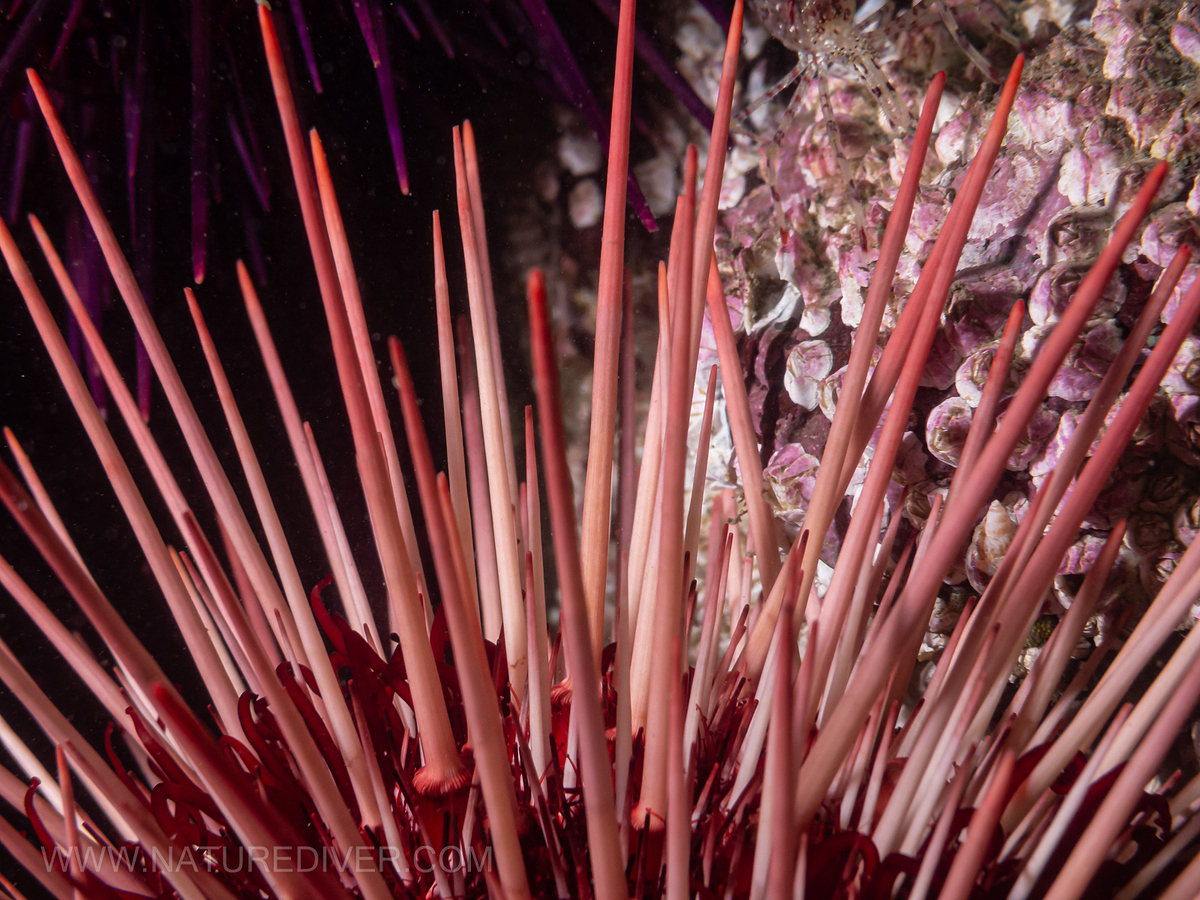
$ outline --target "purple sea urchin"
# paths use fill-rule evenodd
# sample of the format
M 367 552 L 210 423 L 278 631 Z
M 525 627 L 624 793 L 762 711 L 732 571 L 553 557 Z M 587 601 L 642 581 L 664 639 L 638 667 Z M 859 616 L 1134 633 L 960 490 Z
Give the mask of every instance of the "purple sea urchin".
M 388 624 L 377 623 L 355 569 L 371 546 L 349 547 L 312 432 L 299 416 L 247 270 L 238 276 L 336 586 L 341 614 L 300 578 L 284 530 L 191 291 L 187 295 L 270 554 L 269 563 L 191 404 L 118 245 L 36 74 L 30 77 L 58 148 L 171 403 L 228 541 L 223 565 L 120 381 L 110 383 L 188 551 L 167 548 L 7 228 L 0 227 L 0 246 L 206 682 L 215 733 L 190 709 L 90 575 L 22 454 L 27 489 L 0 466 L 0 497 L 72 595 L 116 661 L 115 682 L 4 563 L 0 577 L 129 734 L 101 760 L 3 646 L 0 676 L 59 747 L 58 792 L 0 773 L 4 797 L 22 802 L 45 854 L 6 825 L 0 839 L 52 895 L 240 898 L 365 896 L 752 897 L 1103 896 L 1170 883 L 1181 897 L 1197 888 L 1197 865 L 1178 874 L 1200 783 L 1146 790 L 1200 695 L 1200 631 L 1193 629 L 1137 704 L 1119 707 L 1131 684 L 1196 599 L 1200 552 L 1190 546 L 1132 634 L 1114 629 L 1053 704 L 1071 654 L 1114 566 L 1126 524 L 1116 523 L 1016 695 L 1004 688 L 1064 559 L 1200 314 L 1200 280 L 1188 289 L 1161 333 L 1157 321 L 1189 261 L 1184 248 L 1167 267 L 1001 555 L 991 553 L 988 587 L 963 607 L 918 708 L 900 705 L 943 578 L 962 558 L 996 486 L 1169 174 L 1153 167 L 1069 300 L 1056 312 L 1018 389 L 1000 407 L 1025 310 L 1019 300 L 1007 314 L 946 495 L 936 494 L 890 572 L 900 517 L 883 521 L 893 473 L 973 220 L 1000 152 L 1022 71 L 1018 58 L 946 221 L 881 353 L 876 346 L 917 194 L 944 79 L 933 78 L 880 246 L 798 539 L 781 555 L 713 241 L 724 158 L 711 153 L 699 199 L 695 154 L 690 154 L 659 295 L 663 321 L 641 471 L 634 473 L 630 371 L 632 332 L 620 251 L 634 4 L 623 2 L 608 177 L 591 454 L 579 544 L 545 283 L 536 269 L 527 282 L 538 416 L 526 411 L 524 484 L 519 484 L 489 283 L 478 161 L 469 126 L 452 136 L 475 370 L 457 392 L 440 230 L 434 263 L 450 471 L 437 475 L 403 347 L 390 346 L 421 515 L 413 516 L 333 185 L 338 176 L 316 135 L 300 132 L 269 11 L 259 7 L 263 38 L 331 338 L 388 599 Z M 725 494 L 710 517 L 706 582 L 696 602 L 703 478 L 686 479 L 688 399 L 698 375 L 714 390 L 713 370 L 696 371 L 703 338 L 716 349 L 750 516 L 746 533 Z M 546 631 L 535 429 L 539 436 L 562 608 L 562 645 Z M 809 591 L 826 532 L 869 444 L 873 452 L 823 597 Z M 741 31 L 741 2 L 734 8 L 714 126 L 715 146 L 725 145 Z M 617 590 L 605 586 L 614 458 L 621 492 Z M 489 508 L 469 496 L 466 455 L 484 459 Z M 1121 650 L 1080 709 L 1072 703 L 1109 648 Z M 423 571 L 410 518 L 424 523 L 434 569 Z M 488 624 L 479 605 L 488 578 L 501 609 Z M 696 606 L 704 612 L 695 667 L 689 657 Z M 623 452 L 610 451 L 620 405 Z M 76 776 L 97 805 L 73 798 Z M 605 606 L 617 608 L 610 643 Z

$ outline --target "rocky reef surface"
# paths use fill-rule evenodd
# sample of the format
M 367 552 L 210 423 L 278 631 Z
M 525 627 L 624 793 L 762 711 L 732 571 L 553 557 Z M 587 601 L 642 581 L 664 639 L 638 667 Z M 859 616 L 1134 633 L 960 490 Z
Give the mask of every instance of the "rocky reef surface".
M 1006 396 L 1013 394 L 1027 365 L 1152 165 L 1166 158 L 1172 170 L 1156 206 L 1017 449 L 959 567 L 946 584 L 926 642 L 931 657 L 944 642 L 966 597 L 985 588 L 1038 486 L 1055 467 L 1059 453 L 1170 258 L 1181 244 L 1200 247 L 1200 12 L 1190 3 L 1100 1 L 1086 18 L 1072 4 L 982 4 L 959 25 L 987 56 L 1005 65 L 1018 50 L 1003 38 L 1015 36 L 1029 56 L 1005 143 L 972 228 L 895 471 L 886 514 L 923 521 L 934 494 L 947 490 L 1007 315 L 1018 299 L 1028 306 Z M 785 94 L 745 120 L 727 174 L 717 239 L 720 269 L 740 352 L 772 504 L 781 523 L 793 533 L 803 520 L 877 253 L 911 145 L 911 133 L 892 127 L 868 87 L 849 66 L 834 66 L 799 86 L 790 111 Z M 1141 608 L 1157 591 L 1200 526 L 1200 337 L 1189 338 L 1061 570 L 1044 612 L 1053 616 L 1066 607 L 1115 521 L 1129 520 L 1125 546 L 1090 634 L 1102 633 L 1125 607 Z M 924 264 L 988 121 L 996 90 L 959 50 L 937 14 L 919 7 L 907 17 L 863 25 L 877 59 L 903 103 L 915 110 L 933 71 L 946 67 L 950 78 L 879 343 L 882 348 Z M 738 484 L 731 440 L 718 412 L 708 476 L 715 487 Z M 854 478 L 824 550 L 826 562 L 836 554 L 843 524 L 866 468 Z M 770 65 L 766 57 L 749 68 L 745 90 L 748 97 L 770 85 Z M 1165 324 L 1200 271 L 1193 260 L 1161 315 Z M 716 357 L 706 322 L 700 378 Z M 834 115 L 836 134 L 824 122 L 822 99 Z

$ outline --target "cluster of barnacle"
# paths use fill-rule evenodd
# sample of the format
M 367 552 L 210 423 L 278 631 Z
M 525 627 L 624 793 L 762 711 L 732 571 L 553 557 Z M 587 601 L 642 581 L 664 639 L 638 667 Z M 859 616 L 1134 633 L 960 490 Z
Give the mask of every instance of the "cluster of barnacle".
M 949 578 L 925 644 L 930 657 L 944 644 L 965 594 L 981 592 L 994 574 L 1033 495 L 1053 469 L 1084 408 L 1175 250 L 1200 241 L 1200 119 L 1190 113 L 1200 95 L 1200 23 L 1192 6 L 1101 0 L 1088 21 L 1054 23 L 1035 10 L 1020 23 L 1045 39 L 1036 50 L 1014 107 L 1012 128 L 976 216 L 895 471 L 887 511 L 923 523 L 934 494 L 947 492 L 1008 313 L 1017 299 L 1027 301 L 1027 327 L 1010 370 L 1010 396 L 1154 160 L 1167 159 L 1173 170 L 1164 198 L 1131 248 L 1013 455 L 961 563 Z M 873 265 L 912 140 L 883 126 L 875 93 L 852 73 L 827 72 L 823 82 L 800 85 L 802 115 L 776 104 L 759 117 L 756 139 L 740 138 L 761 154 L 761 182 L 724 211 L 718 232 L 719 261 L 730 301 L 772 501 L 782 521 L 797 528 L 805 515 Z M 1200 339 L 1190 337 L 1060 571 L 1046 613 L 1066 609 L 1116 521 L 1127 518 L 1129 527 L 1107 597 L 1086 632 L 1097 642 L 1125 608 L 1137 610 L 1160 589 L 1200 524 Z M 980 139 L 991 89 L 962 75 L 950 80 L 893 297 L 907 298 Z M 884 64 L 896 95 L 912 106 L 928 73 L 914 74 L 913 57 L 936 63 L 944 53 L 916 50 L 948 42 L 940 21 L 906 33 L 898 46 L 906 61 Z M 826 563 L 836 557 L 839 530 L 871 458 L 869 448 L 824 548 Z M 709 472 L 717 483 L 737 481 L 729 442 L 715 444 Z M 1193 261 L 1161 316 L 1166 323 L 1200 270 Z M 884 318 L 885 335 L 894 327 L 901 308 L 895 299 Z M 1036 640 L 1021 658 L 1019 675 L 1039 652 Z M 864 200 L 861 221 L 851 211 L 855 194 Z M 836 125 L 836 145 L 822 120 L 831 115 Z

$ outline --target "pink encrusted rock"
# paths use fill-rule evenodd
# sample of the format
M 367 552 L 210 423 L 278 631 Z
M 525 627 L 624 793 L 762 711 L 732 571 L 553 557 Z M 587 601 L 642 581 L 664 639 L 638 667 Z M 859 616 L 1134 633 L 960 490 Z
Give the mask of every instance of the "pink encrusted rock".
M 949 487 L 966 423 L 974 416 L 1006 318 L 1019 300 L 1029 309 L 999 404 L 1001 413 L 1144 179 L 1159 157 L 1171 161 L 1171 174 L 1148 224 L 1135 238 L 1013 455 L 995 496 L 1027 505 L 1029 496 L 1054 471 L 1088 401 L 1109 369 L 1160 274 L 1183 243 L 1200 250 L 1200 74 L 1195 10 L 1158 1 L 1098 0 L 1090 26 L 1071 25 L 1032 49 L 1009 121 L 1007 138 L 982 196 L 922 380 L 893 482 L 909 485 L 909 516 L 926 516 L 931 496 Z M 755 423 L 777 473 L 821 456 L 823 435 L 833 417 L 880 246 L 912 144 L 911 134 L 888 130 L 867 89 L 832 74 L 826 78 L 842 155 L 833 148 L 812 81 L 802 86 L 799 111 L 785 122 L 782 104 L 770 105 L 762 120 L 760 186 L 749 182 L 739 205 L 721 213 L 717 241 L 726 292 L 740 294 L 740 315 L 734 315 Z M 886 345 L 926 261 L 990 120 L 996 91 L 961 81 L 952 73 L 873 354 Z M 1161 456 L 1200 464 L 1200 393 L 1181 383 L 1190 359 L 1179 364 L 1087 521 L 1101 542 L 1117 517 L 1136 515 Z M 938 45 L 939 23 L 898 36 L 889 78 L 914 109 L 918 107 L 927 76 L 903 55 Z M 1161 317 L 1168 322 L 1200 272 L 1200 259 L 1190 263 Z M 803 487 L 776 492 L 783 507 L 793 495 L 805 502 Z M 1200 473 L 1184 468 L 1189 490 L 1200 492 Z
M 1144 512 L 1135 513 L 1129 520 L 1124 543 L 1140 555 L 1151 556 L 1159 553 L 1174 540 L 1173 529 L 1169 516 L 1178 502 L 1178 494 L 1173 498 L 1174 502 L 1162 511 Z

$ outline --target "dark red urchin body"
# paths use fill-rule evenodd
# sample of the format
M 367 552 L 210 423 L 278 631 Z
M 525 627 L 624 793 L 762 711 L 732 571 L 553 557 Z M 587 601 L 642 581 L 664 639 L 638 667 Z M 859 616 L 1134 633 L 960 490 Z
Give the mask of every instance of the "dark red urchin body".
M 1138 706 L 1117 708 L 1134 677 L 1194 600 L 1200 550 L 1188 554 L 1079 713 L 1055 706 L 1061 733 L 1037 734 L 1067 659 L 1050 651 L 1005 712 L 997 707 L 1015 654 L 1068 546 L 1200 312 L 1199 281 L 1144 359 L 1139 354 L 1188 257 L 1185 249 L 1160 282 L 1131 348 L 1097 391 L 1098 399 L 985 593 L 958 625 L 939 677 L 897 730 L 898 703 L 941 580 L 966 542 L 1002 467 L 1162 184 L 1165 164 L 1151 172 L 1001 417 L 976 415 L 974 452 L 965 454 L 948 495 L 883 588 L 896 528 L 882 529 L 882 500 L 974 211 L 998 154 L 1022 65 L 1014 66 L 988 133 L 870 382 L 867 373 L 943 83 L 934 79 L 877 265 L 809 514 L 797 542 L 780 560 L 761 492 L 747 496 L 763 594 L 749 608 L 726 604 L 734 638 L 723 652 L 716 638 L 719 614 L 706 615 L 695 669 L 680 660 L 689 643 L 699 520 L 685 514 L 686 414 L 706 308 L 712 319 L 743 477 L 761 465 L 712 246 L 723 158 L 711 155 L 700 200 L 691 168 L 669 263 L 659 271 L 664 327 L 637 500 L 623 505 L 620 526 L 642 563 L 622 558 L 615 646 L 593 628 L 597 599 L 586 572 L 607 570 L 607 541 L 580 558 L 545 285 L 535 270 L 528 286 L 542 462 L 563 611 L 561 644 L 545 632 L 536 464 L 519 491 L 511 436 L 506 435 L 477 161 L 469 127 L 453 143 L 478 381 L 462 385 L 468 415 L 478 402 L 480 429 L 466 428 L 465 452 L 487 458 L 497 571 L 476 570 L 462 450 L 436 475 L 404 353 L 396 341 L 391 354 L 435 570 L 413 561 L 407 495 L 393 486 L 398 463 L 330 173 L 316 132 L 306 144 L 298 126 L 269 13 L 259 15 L 387 587 L 390 618 L 381 628 L 357 601 L 362 589 L 312 439 L 295 410 L 245 268 L 238 272 L 342 600 L 341 615 L 298 581 L 278 519 L 217 364 L 212 368 L 279 582 L 235 498 L 36 75 L 30 75 L 57 143 L 227 530 L 233 562 L 227 575 L 138 419 L 132 396 L 121 399 L 189 552 L 172 558 L 116 452 L 7 228 L 0 228 L 0 246 L 107 469 L 210 690 L 219 740 L 188 707 L 85 570 L 43 496 L 33 498 L 0 466 L 0 497 L 75 598 L 118 662 L 116 683 L 51 620 L 7 565 L 0 575 L 116 716 L 129 703 L 135 740 L 99 759 L 4 649 L 0 674 L 59 747 L 63 817 L 31 790 L 23 798 L 45 848 L 70 864 L 44 868 L 39 851 L 5 825 L 0 838 L 53 896 L 264 897 L 522 896 L 804 896 L 913 897 L 1108 896 L 1129 885 L 1188 820 L 1196 780 L 1171 797 L 1146 789 L 1172 736 L 1200 697 L 1200 631 L 1193 630 Z M 813 564 L 836 505 L 881 414 L 884 426 L 827 594 L 810 602 Z M 606 224 L 600 309 L 611 339 L 597 342 L 597 385 L 615 372 L 622 347 L 621 215 Z M 76 818 L 68 764 L 107 802 L 114 843 Z M 728 572 L 737 524 L 723 501 L 710 529 L 708 564 Z M 735 7 L 714 133 L 728 126 L 741 23 Z M 447 293 L 438 291 L 447 413 L 457 420 Z M 503 611 L 489 635 L 476 600 L 482 578 L 496 578 Z M 1095 603 L 1113 556 L 1102 554 L 1075 602 Z M 629 90 L 632 4 L 626 3 L 617 74 Z M 611 489 L 588 492 L 583 524 L 607 518 Z M 624 158 L 610 151 L 610 207 L 624 195 Z M 551 706 L 560 645 L 572 688 Z M 1083 622 L 1067 615 L 1052 639 L 1069 648 Z M 137 847 L 136 864 L 115 870 L 94 862 Z M 1011 354 L 1025 308 L 1016 304 L 1002 339 Z M 628 140 L 629 111 L 618 102 L 613 141 Z M 998 351 L 988 384 L 1003 385 L 1006 353 Z M 803 618 L 812 618 L 802 655 L 794 643 Z M 1174 887 L 1182 896 L 1198 878 L 1191 866 Z M 1118 413 L 1105 417 L 1139 361 Z M 706 598 L 726 603 L 720 578 Z M 614 410 L 598 388 L 593 410 Z M 611 486 L 612 456 L 596 476 Z M 645 477 L 652 450 L 662 468 Z M 188 292 L 203 342 L 208 334 Z M 436 587 L 437 614 L 423 596 Z M 400 632 L 392 653 L 384 629 Z

